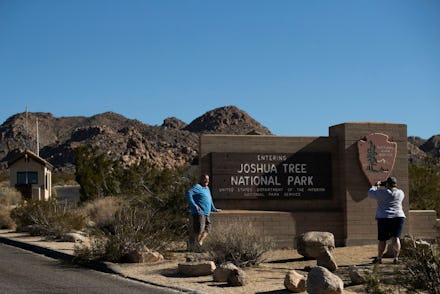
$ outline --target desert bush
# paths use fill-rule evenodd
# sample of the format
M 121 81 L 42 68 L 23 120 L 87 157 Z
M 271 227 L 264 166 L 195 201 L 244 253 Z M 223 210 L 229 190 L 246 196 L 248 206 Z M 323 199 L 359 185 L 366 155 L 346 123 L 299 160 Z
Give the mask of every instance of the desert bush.
M 371 272 L 367 272 L 364 277 L 365 278 L 364 287 L 366 293 L 377 294 L 382 294 L 393 293 L 395 292 L 392 286 L 387 286 L 387 281 L 388 283 L 392 283 L 395 281 L 392 279 L 388 279 L 388 282 L 387 279 L 381 270 L 379 265 L 378 264 L 374 264 L 374 265 Z
M 59 238 L 64 234 L 72 231 L 84 229 L 85 225 L 85 218 L 76 210 L 70 208 L 66 205 L 58 203 L 54 200 L 47 201 L 31 201 L 22 203 L 11 211 L 11 216 L 17 225 L 17 231 L 26 231 L 33 235 L 41 235 L 53 238 Z
M 226 226 L 220 230 L 214 230 L 209 236 L 204 246 L 216 264 L 221 264 L 225 262 L 231 262 L 239 267 L 245 267 L 256 266 L 264 261 L 263 254 L 274 247 L 274 242 L 268 237 L 264 237 L 264 235 L 251 224 L 247 223 L 242 223 L 240 224 L 233 224 Z
M 152 205 L 147 202 L 139 201 L 139 199 L 131 199 L 125 201 L 116 212 L 114 220 L 109 228 L 102 229 L 97 227 L 91 231 L 91 242 L 89 248 L 79 247 L 75 249 L 75 254 L 79 259 L 96 260 L 104 260 L 118 262 L 124 261 L 127 254 L 134 252 L 140 252 L 146 248 L 159 251 L 163 250 L 172 242 L 179 238 L 182 233 L 182 227 L 176 232 L 176 223 L 170 219 L 176 217 L 171 216 L 167 210 L 160 209 Z
M 407 289 L 411 292 L 416 292 L 420 290 L 426 291 L 430 293 L 440 294 L 440 253 L 438 244 L 434 244 L 429 247 L 423 246 L 417 246 L 417 244 L 414 240 L 405 250 L 405 256 L 401 258 L 405 266 L 405 270 L 399 277 L 399 282 Z
M 100 229 L 104 229 L 108 228 L 113 224 L 115 220 L 115 216 L 117 212 L 120 208 L 123 202 L 122 198 L 109 196 L 109 197 L 102 198 L 87 202 L 82 206 L 81 210 L 84 216 L 93 223 L 96 228 Z
M 14 189 L 7 187 L 1 187 L 0 190 L 0 205 L 7 206 L 13 206 L 18 204 L 21 202 L 22 198 L 21 194 L 15 189 Z
M 10 214 L 11 209 L 12 208 L 1 205 L 0 206 L 0 229 L 15 229 L 16 227 L 16 225 L 14 221 L 11 217 Z
M 74 244 L 74 256 L 75 254 L 74 262 L 80 264 L 95 260 L 105 260 L 106 252 L 106 247 L 107 239 L 102 231 L 95 229 L 93 233 L 89 236 L 89 240 L 88 244 Z
M 0 172 L 0 186 L 9 186 L 9 184 L 10 176 L 8 171 L 3 170 L 1 171 Z

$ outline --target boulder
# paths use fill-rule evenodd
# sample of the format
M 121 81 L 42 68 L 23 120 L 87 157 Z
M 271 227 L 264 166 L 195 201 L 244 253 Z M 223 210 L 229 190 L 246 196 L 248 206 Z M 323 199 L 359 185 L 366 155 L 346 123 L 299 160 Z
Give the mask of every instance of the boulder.
M 404 237 L 401 241 L 401 250 L 400 255 L 403 256 L 408 256 L 412 255 L 414 250 L 427 253 L 431 250 L 431 244 L 428 242 L 424 240 L 420 239 L 416 239 L 409 237 Z
M 213 274 L 214 271 L 216 267 L 214 262 L 212 261 L 202 261 L 200 262 L 191 262 L 179 263 L 178 266 L 178 273 L 179 273 L 186 276 L 205 276 Z
M 284 283 L 285 288 L 291 292 L 297 293 L 306 291 L 306 277 L 305 277 L 296 271 L 295 270 L 291 270 L 287 272 L 285 276 Z
M 153 251 L 147 248 L 146 248 L 141 251 L 133 251 L 125 255 L 123 259 L 125 262 L 132 263 L 154 263 L 165 260 L 164 259 L 164 258 L 159 252 Z
M 236 287 L 237 286 L 245 286 L 248 282 L 247 276 L 245 272 L 242 270 L 238 268 L 239 269 L 233 269 L 229 274 L 227 280 L 228 285 Z
M 216 282 L 227 282 L 229 274 L 234 270 L 239 269 L 237 266 L 230 262 L 228 262 L 222 264 L 214 270 L 213 275 L 213 280 Z
M 86 237 L 78 233 L 66 233 L 61 236 L 61 241 L 66 242 L 84 243 L 85 243 L 86 239 Z
M 331 272 L 325 268 L 320 266 L 312 268 L 308 275 L 307 280 L 307 292 L 311 294 L 334 294 L 343 293 L 344 289 L 344 284 L 341 278 Z
M 329 232 L 312 231 L 301 234 L 297 238 L 297 249 L 298 253 L 306 258 L 315 259 L 326 249 L 331 252 L 335 248 L 335 244 L 334 235 Z
M 336 261 L 331 252 L 325 247 L 324 249 L 317 258 L 317 265 L 320 266 L 324 267 L 333 272 L 338 268 Z
M 349 276 L 352 284 L 355 285 L 359 285 L 365 283 L 366 279 L 367 276 L 372 273 L 372 271 L 367 269 L 361 269 L 357 267 L 354 265 L 353 265 L 349 267 Z

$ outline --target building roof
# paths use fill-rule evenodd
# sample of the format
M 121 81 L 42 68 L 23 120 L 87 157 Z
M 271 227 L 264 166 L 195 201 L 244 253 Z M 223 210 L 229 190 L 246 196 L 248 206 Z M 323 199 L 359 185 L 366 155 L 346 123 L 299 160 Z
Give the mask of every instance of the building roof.
M 23 158 L 24 157 L 29 157 L 33 159 L 42 165 L 50 169 L 54 168 L 53 167 L 50 163 L 33 152 L 27 149 L 26 150 L 22 152 L 15 157 L 8 161 L 8 167 L 9 167 L 19 160 Z

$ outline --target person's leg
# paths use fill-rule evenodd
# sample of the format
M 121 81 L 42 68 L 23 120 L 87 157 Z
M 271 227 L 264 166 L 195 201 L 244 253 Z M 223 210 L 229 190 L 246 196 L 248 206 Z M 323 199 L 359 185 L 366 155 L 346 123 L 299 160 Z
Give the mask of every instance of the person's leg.
M 199 233 L 198 240 L 199 245 L 203 245 L 204 240 L 207 238 L 208 234 L 209 233 L 205 231 L 203 232 L 200 234 Z
M 384 252 L 386 248 L 386 241 L 379 241 L 378 244 L 378 258 L 381 259 L 382 259 Z
M 200 222 L 203 223 L 202 231 L 199 236 L 198 239 L 199 246 L 200 245 L 202 245 L 204 241 L 207 237 L 211 229 L 211 222 L 209 217 L 207 216 L 202 216 L 203 221 Z
M 193 243 L 195 243 L 199 244 L 199 241 L 201 237 L 205 223 L 203 222 L 203 218 L 198 214 L 194 214 L 192 215 L 193 221 Z
M 398 263 L 399 253 L 400 253 L 401 245 L 399 237 L 392 237 L 391 239 L 391 243 L 393 250 L 394 248 L 395 255 L 393 261 L 394 263 Z
M 401 217 L 393 219 L 393 229 L 391 233 L 391 240 L 393 248 L 395 253 L 393 261 L 394 263 L 398 263 L 399 261 L 399 256 L 401 248 L 400 237 L 402 232 L 405 219 Z
M 373 263 L 381 263 L 384 252 L 385 251 L 388 237 L 387 238 L 386 221 L 385 219 L 377 219 L 378 240 L 378 248 L 377 246 L 378 252 L 377 256 L 373 261 Z

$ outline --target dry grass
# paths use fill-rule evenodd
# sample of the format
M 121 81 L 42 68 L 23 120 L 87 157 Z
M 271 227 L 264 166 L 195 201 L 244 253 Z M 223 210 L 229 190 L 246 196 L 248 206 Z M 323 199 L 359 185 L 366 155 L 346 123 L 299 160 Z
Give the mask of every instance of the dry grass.
M 21 202 L 22 198 L 21 194 L 15 189 L 14 189 L 7 187 L 0 187 L 0 205 L 8 207 L 17 205 Z
M 14 230 L 16 229 L 16 225 L 14 221 L 10 216 L 11 208 L 9 207 L 4 206 L 0 205 L 0 229 L 9 229 Z
M 87 203 L 83 206 L 81 210 L 84 216 L 88 219 L 93 222 L 94 226 L 98 228 L 104 228 L 114 223 L 116 214 L 121 207 L 123 202 L 121 198 L 117 197 L 112 197 L 108 196 L 110 197 L 101 198 Z

